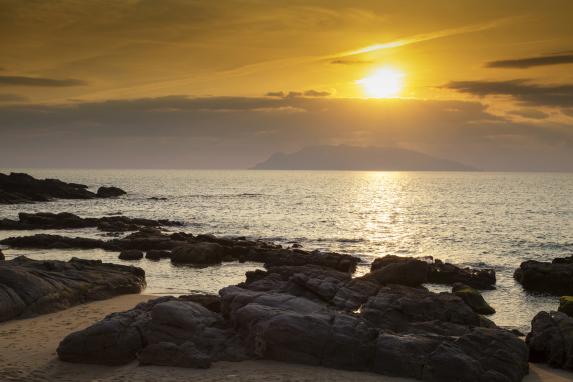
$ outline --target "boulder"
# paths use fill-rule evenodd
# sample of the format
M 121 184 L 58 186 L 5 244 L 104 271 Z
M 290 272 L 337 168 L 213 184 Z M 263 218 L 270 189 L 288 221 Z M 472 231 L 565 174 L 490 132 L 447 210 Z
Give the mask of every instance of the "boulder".
M 380 284 L 398 284 L 412 286 L 418 286 L 428 281 L 428 263 L 415 259 L 407 259 L 409 260 L 391 263 L 384 266 L 373 271 L 364 277 L 367 280 L 373 279 Z
M 514 272 L 514 277 L 526 290 L 539 292 L 550 293 L 556 295 L 573 295 L 573 263 L 569 262 L 567 257 L 563 259 L 556 259 L 551 262 L 542 262 L 531 260 L 521 263 L 519 268 Z
M 219 360 L 237 361 L 245 358 L 245 352 L 233 331 L 225 327 L 223 317 L 199 304 L 186 298 L 163 297 L 138 305 L 130 310 L 110 315 L 86 329 L 70 334 L 60 343 L 57 352 L 60 359 L 68 362 L 119 365 L 129 363 L 138 357 L 141 364 L 150 365 L 172 366 L 202 368 L 209 367 L 212 362 Z
M 203 243 L 190 244 L 183 246 L 174 249 L 171 255 L 171 261 L 176 264 L 206 265 L 219 264 L 222 262 L 224 253 L 224 248 L 220 245 L 216 243 L 203 242 Z
M 371 271 L 376 271 L 395 264 L 401 264 L 415 260 L 418 261 L 428 263 L 427 271 L 426 282 L 430 283 L 452 285 L 457 282 L 463 283 L 474 288 L 481 289 L 495 289 L 496 277 L 494 269 L 488 269 L 462 268 L 449 263 L 445 263 L 438 259 L 434 259 L 430 256 L 417 258 L 411 257 L 404 257 L 392 255 L 388 255 L 383 257 L 375 259 L 371 266 Z
M 531 331 L 526 338 L 526 342 L 529 348 L 529 361 L 536 363 L 546 363 L 553 367 L 573 370 L 573 318 L 561 312 L 544 312 L 542 311 L 533 318 Z
M 100 187 L 99 187 L 96 193 L 97 197 L 104 198 L 118 197 L 127 194 L 125 191 L 120 188 L 112 186 L 110 187 L 102 186 Z
M 119 255 L 119 259 L 124 260 L 139 260 L 143 258 L 143 252 L 138 250 L 123 250 L 125 251 L 121 251 Z
M 95 260 L 83 260 L 75 258 L 67 262 L 53 260 L 45 261 L 32 260 L 22 256 L 8 261 L 3 261 L 0 265 L 0 322 L 16 318 L 24 318 L 65 309 L 74 305 L 90 301 L 106 299 L 121 294 L 138 293 L 145 287 L 145 275 L 143 269 L 120 265 L 103 263 Z
M 27 174 L 21 173 L 11 173 L 8 175 L 0 173 L 0 204 L 11 204 L 20 203 L 43 202 L 56 198 L 65 199 L 91 199 L 96 197 L 95 194 L 87 190 L 87 186 L 74 183 L 68 183 L 55 179 L 37 179 Z
M 573 317 L 573 296 L 562 296 L 561 298 L 560 296 L 558 311 L 567 314 L 568 316 Z
M 0 261 L 4 261 L 5 260 L 5 256 L 1 250 L 0 251 Z
M 163 258 L 169 258 L 171 257 L 171 253 L 170 251 L 162 250 L 148 250 L 145 255 L 146 258 L 150 260 L 159 260 Z
M 457 296 L 462 298 L 465 303 L 475 312 L 479 314 L 490 315 L 495 313 L 495 309 L 492 308 L 485 300 L 479 291 L 464 284 L 460 283 L 455 283 L 453 286 L 452 293 Z

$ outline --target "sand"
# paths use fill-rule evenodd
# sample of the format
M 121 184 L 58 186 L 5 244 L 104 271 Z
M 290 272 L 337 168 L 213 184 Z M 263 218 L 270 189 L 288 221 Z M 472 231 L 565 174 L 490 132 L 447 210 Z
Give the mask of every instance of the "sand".
M 203 370 L 148 366 L 144 367 L 137 366 L 136 362 L 120 367 L 112 367 L 64 363 L 57 359 L 56 349 L 61 339 L 69 333 L 86 327 L 112 312 L 126 310 L 141 302 L 154 297 L 145 295 L 126 295 L 107 300 L 77 306 L 67 310 L 34 318 L 0 323 L 0 381 L 42 381 L 121 382 L 134 381 L 138 382 L 201 381 L 211 382 L 220 381 L 323 382 L 340 382 L 345 381 L 368 382 L 410 382 L 414 380 L 388 377 L 370 373 L 342 371 L 324 368 L 267 361 L 250 361 L 237 363 L 223 362 L 216 363 L 211 369 Z M 523 380 L 527 382 L 542 381 L 547 382 L 573 381 L 573 373 L 532 365 L 530 375 Z

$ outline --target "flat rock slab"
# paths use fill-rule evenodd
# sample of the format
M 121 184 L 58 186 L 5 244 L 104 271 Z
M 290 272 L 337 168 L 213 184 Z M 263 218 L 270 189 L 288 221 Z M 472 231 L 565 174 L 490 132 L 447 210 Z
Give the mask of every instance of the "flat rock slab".
M 33 260 L 22 256 L 9 261 L 0 261 L 0 322 L 17 318 L 25 318 L 65 309 L 75 305 L 95 300 L 106 299 L 120 294 L 139 293 L 145 286 L 145 273 L 141 268 L 105 263 L 95 260 L 85 260 L 74 258 L 67 262 L 54 260 L 44 261 Z

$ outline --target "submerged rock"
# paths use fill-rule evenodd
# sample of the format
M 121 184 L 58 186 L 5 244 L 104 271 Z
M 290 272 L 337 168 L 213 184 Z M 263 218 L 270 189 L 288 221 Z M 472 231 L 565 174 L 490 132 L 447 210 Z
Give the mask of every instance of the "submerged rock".
M 494 314 L 496 311 L 488 304 L 480 293 L 480 292 L 468 286 L 461 283 L 455 283 L 453 286 L 452 293 L 459 297 L 461 297 L 467 305 L 471 307 L 475 312 L 480 314 L 489 315 Z
M 566 314 L 571 317 L 573 317 L 573 296 L 561 296 L 559 302 L 559 306 L 558 311 Z
M 544 312 L 542 311 L 533 318 L 531 331 L 526 338 L 526 342 L 529 348 L 529 361 L 536 363 L 546 363 L 553 367 L 573 370 L 573 318 L 561 312 Z
M 422 257 L 418 258 L 397 256 L 393 255 L 388 255 L 383 257 L 375 259 L 370 267 L 372 271 L 382 269 L 388 266 L 395 266 L 392 264 L 398 264 L 410 262 L 414 260 L 427 263 L 427 273 L 424 277 L 426 278 L 426 282 L 430 283 L 452 285 L 457 282 L 463 283 L 474 288 L 481 289 L 495 289 L 496 277 L 494 269 L 476 269 L 467 267 L 463 268 L 457 266 L 449 263 L 445 263 L 438 259 L 434 259 L 431 257 Z
M 128 193 L 117 187 L 113 186 L 109 187 L 102 186 L 98 188 L 96 195 L 101 198 L 119 197 Z
M 551 263 L 531 260 L 523 262 L 515 272 L 514 277 L 526 290 L 549 293 L 556 295 L 573 295 L 573 262 L 568 258 L 556 258 Z
M 120 294 L 139 293 L 145 285 L 145 275 L 143 270 L 139 268 L 104 263 L 94 260 L 83 260 L 75 258 L 67 262 L 52 260 L 43 261 L 33 260 L 22 256 L 8 261 L 0 262 L 0 321 L 18 318 L 24 318 L 65 309 L 74 305 L 90 301 L 106 299 Z

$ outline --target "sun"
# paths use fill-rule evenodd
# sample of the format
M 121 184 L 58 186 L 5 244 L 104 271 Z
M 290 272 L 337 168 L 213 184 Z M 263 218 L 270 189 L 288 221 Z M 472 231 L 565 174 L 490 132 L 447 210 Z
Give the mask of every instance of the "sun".
M 403 86 L 404 73 L 398 70 L 391 68 L 380 68 L 369 76 L 355 82 L 359 84 L 363 87 L 364 91 L 368 97 L 377 98 L 390 98 L 397 97 L 402 90 Z

